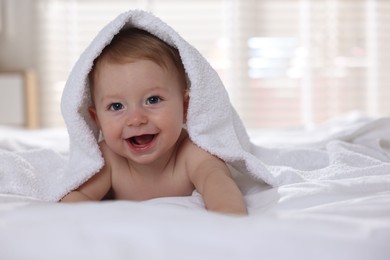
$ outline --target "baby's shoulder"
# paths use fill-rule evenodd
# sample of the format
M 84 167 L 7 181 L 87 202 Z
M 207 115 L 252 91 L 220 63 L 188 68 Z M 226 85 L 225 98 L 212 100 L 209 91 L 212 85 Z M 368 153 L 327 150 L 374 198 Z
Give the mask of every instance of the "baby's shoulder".
M 207 159 L 213 158 L 214 156 L 209 152 L 202 148 L 196 144 L 187 136 L 181 143 L 179 148 L 179 152 L 184 160 L 190 160 L 193 162 L 198 162 Z

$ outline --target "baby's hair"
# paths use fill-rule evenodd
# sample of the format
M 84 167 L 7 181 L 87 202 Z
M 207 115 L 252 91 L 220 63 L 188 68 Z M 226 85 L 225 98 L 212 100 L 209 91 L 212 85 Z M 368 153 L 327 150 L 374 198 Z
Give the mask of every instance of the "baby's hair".
M 182 79 L 184 84 L 186 84 L 184 88 L 186 94 L 188 91 L 186 82 L 185 70 L 178 50 L 147 31 L 132 27 L 121 29 L 118 34 L 114 36 L 110 44 L 104 48 L 98 58 L 95 59 L 91 72 L 89 74 L 89 79 L 92 90 L 94 83 L 94 76 L 99 65 L 103 60 L 111 61 L 117 63 L 125 63 L 132 62 L 135 60 L 144 59 L 149 60 L 154 62 L 164 69 L 168 70 L 170 62 L 175 66 L 179 75 Z

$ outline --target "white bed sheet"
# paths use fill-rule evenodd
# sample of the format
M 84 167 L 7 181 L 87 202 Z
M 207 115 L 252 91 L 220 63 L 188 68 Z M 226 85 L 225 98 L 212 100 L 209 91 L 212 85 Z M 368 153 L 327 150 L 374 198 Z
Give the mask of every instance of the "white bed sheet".
M 63 204 L 43 202 L 28 198 L 4 194 L 0 194 L 0 259 L 265 259 L 319 259 L 390 260 L 390 172 L 389 175 L 360 177 L 339 180 L 292 184 L 273 188 L 242 175 L 237 175 L 237 181 L 245 195 L 250 213 L 249 217 L 236 217 L 217 214 L 205 211 L 200 195 L 196 193 L 188 197 L 160 198 L 144 202 L 112 201 L 71 204 Z M 0 128 L 0 146 L 9 149 L 31 149 L 43 146 L 66 153 L 67 141 L 65 129 L 28 131 Z M 321 129 L 313 132 L 296 131 L 292 132 L 251 133 L 254 141 L 270 146 L 276 143 L 284 145 L 315 141 L 321 137 Z

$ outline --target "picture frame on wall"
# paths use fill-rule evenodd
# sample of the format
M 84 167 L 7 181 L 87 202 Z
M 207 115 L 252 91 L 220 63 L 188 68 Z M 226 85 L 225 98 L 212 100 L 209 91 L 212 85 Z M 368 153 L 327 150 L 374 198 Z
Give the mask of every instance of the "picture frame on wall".
M 0 125 L 15 127 L 32 128 L 39 128 L 38 109 L 38 97 L 36 80 L 34 71 L 24 70 L 16 70 L 12 71 L 0 71 Z
M 4 25 L 3 24 L 3 16 L 4 18 L 3 13 L 3 0 L 0 0 L 0 35 L 2 34 Z

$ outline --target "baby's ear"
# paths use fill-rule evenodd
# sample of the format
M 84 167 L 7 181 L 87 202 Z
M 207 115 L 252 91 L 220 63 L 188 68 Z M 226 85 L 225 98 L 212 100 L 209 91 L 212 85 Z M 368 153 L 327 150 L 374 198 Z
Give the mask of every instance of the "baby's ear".
M 185 124 L 187 120 L 187 114 L 189 103 L 189 90 L 185 90 L 183 101 L 183 112 L 184 110 L 183 116 L 183 120 Z
M 89 114 L 92 119 L 96 124 L 99 128 L 100 128 L 100 127 L 97 115 L 96 108 L 94 106 L 90 106 L 88 109 Z

